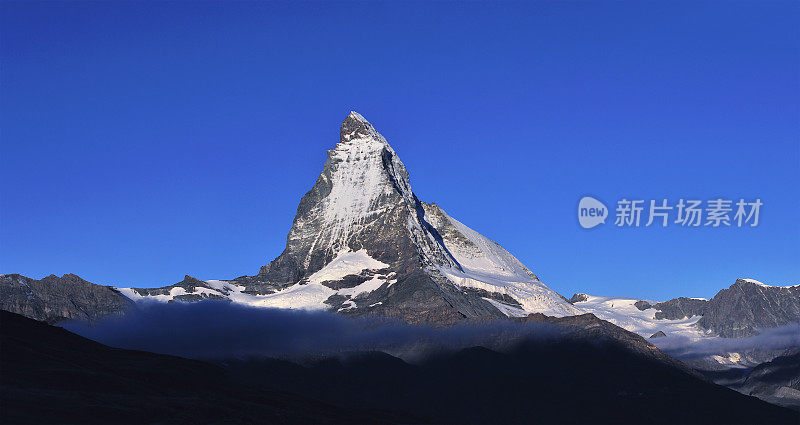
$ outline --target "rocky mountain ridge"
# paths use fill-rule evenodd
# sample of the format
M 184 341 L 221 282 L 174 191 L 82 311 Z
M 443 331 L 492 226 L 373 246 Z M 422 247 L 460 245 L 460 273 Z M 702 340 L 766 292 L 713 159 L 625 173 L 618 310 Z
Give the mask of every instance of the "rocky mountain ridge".
M 800 285 L 782 287 L 769 285 L 750 279 L 737 279 L 729 288 L 720 290 L 711 300 L 704 299 L 681 297 L 657 303 L 641 300 L 607 297 L 597 297 L 582 293 L 574 294 L 570 301 L 575 306 L 596 314 L 600 317 L 613 320 L 615 313 L 621 316 L 631 316 L 640 315 L 656 327 L 662 322 L 665 326 L 662 330 L 669 334 L 666 330 L 671 323 L 678 322 L 682 325 L 688 322 L 696 329 L 706 334 L 727 338 L 742 338 L 757 335 L 760 329 L 774 328 L 792 323 L 800 322 Z M 612 307 L 602 306 L 590 301 L 600 298 L 610 300 Z M 631 331 L 632 326 L 620 325 Z M 628 307 L 634 306 L 641 314 Z
M 70 319 L 83 320 L 91 322 L 110 316 L 120 316 L 133 306 L 133 302 L 112 287 L 93 284 L 73 274 L 66 274 L 60 277 L 52 275 L 36 280 L 17 274 L 0 275 L 0 309 L 17 313 L 32 318 L 52 323 Z

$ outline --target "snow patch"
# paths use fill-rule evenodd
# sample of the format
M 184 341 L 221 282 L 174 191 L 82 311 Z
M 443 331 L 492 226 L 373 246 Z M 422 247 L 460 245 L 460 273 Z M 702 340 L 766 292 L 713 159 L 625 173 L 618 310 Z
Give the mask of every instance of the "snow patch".
M 699 338 L 704 336 L 703 332 L 694 325 L 703 316 L 695 316 L 678 320 L 656 319 L 655 315 L 658 310 L 652 308 L 640 311 L 634 304 L 640 299 L 617 297 L 606 297 L 587 295 L 587 300 L 577 303 L 576 307 L 584 312 L 591 313 L 599 318 L 610 322 L 627 330 L 638 334 L 646 338 L 659 331 L 663 331 L 669 336 L 681 335 L 690 338 Z M 653 302 L 645 300 L 651 304 Z
M 354 287 L 350 288 L 340 289 L 338 292 L 339 295 L 348 296 L 355 298 L 362 294 L 371 292 L 381 287 L 386 281 L 386 280 L 378 276 L 374 276 L 373 278 L 358 285 Z
M 366 270 L 377 270 L 385 268 L 389 265 L 370 257 L 364 249 L 355 252 L 347 250 L 340 252 L 329 264 L 310 276 L 307 283 L 297 283 L 277 292 L 269 294 L 258 294 L 244 293 L 245 287 L 229 281 L 219 280 L 210 280 L 205 282 L 210 288 L 197 287 L 194 292 L 188 292 L 182 287 L 172 288 L 169 294 L 141 296 L 132 288 L 115 288 L 123 295 L 134 301 L 152 301 L 167 302 L 180 295 L 209 293 L 222 296 L 236 303 L 257 307 L 312 310 L 325 310 L 331 307 L 323 302 L 333 295 L 337 294 L 353 298 L 377 289 L 388 280 L 384 277 L 377 275 L 355 287 L 336 290 L 323 286 L 322 282 L 339 280 L 348 275 L 357 275 Z M 355 308 L 355 303 L 349 300 L 344 303 L 346 308 Z
M 482 298 L 490 303 L 507 316 L 512 317 L 524 317 L 530 314 L 526 311 L 517 307 L 509 305 L 487 297 Z
M 147 301 L 167 302 L 172 300 L 177 296 L 192 294 L 203 294 L 203 293 L 220 295 L 215 291 L 208 288 L 204 288 L 200 287 L 196 288 L 194 292 L 187 292 L 183 287 L 172 287 L 168 294 L 148 295 L 142 295 L 135 291 L 134 288 L 113 288 L 115 289 L 128 298 L 134 301 L 149 300 Z
M 710 357 L 714 360 L 720 364 L 727 366 L 739 366 L 742 361 L 742 356 L 738 353 L 727 353 L 727 356 L 714 355 Z
M 345 250 L 340 252 L 333 260 L 324 267 L 309 277 L 308 281 L 311 283 L 321 283 L 325 281 L 334 281 L 339 280 L 348 275 L 356 275 L 365 270 L 379 270 L 389 267 L 389 265 L 370 257 L 365 249 L 353 252 Z
M 800 285 L 780 286 L 771 285 L 765 284 L 761 282 L 754 279 L 741 279 L 741 280 L 758 285 L 763 287 L 782 288 L 793 288 Z

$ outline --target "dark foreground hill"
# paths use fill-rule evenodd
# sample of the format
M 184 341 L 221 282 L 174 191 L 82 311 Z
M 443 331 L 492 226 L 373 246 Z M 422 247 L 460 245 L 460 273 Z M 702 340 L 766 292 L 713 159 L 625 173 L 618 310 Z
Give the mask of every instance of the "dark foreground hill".
M 3 311 L 0 315 L 0 384 L 3 388 L 0 409 L 3 423 L 145 423 L 160 422 L 203 423 L 388 423 L 716 423 L 796 423 L 800 417 L 797 413 L 704 381 L 679 366 L 630 348 L 631 342 L 600 334 L 593 340 L 584 332 L 561 338 L 523 342 L 499 351 L 476 347 L 436 355 L 412 364 L 383 353 L 360 353 L 301 364 L 275 359 L 223 360 L 220 365 L 145 352 L 111 348 L 49 325 Z M 570 323 L 565 326 L 584 326 L 592 332 L 603 327 L 584 318 L 587 323 Z
M 244 380 L 269 388 L 280 388 L 344 406 L 363 406 L 412 413 L 435 423 L 649 424 L 740 424 L 799 423 L 800 414 L 708 382 L 680 369 L 639 354 L 613 342 L 585 342 L 575 338 L 551 343 L 527 342 L 503 353 L 478 346 L 430 358 L 418 364 L 410 364 L 384 353 L 360 353 L 303 365 L 277 360 L 256 360 L 227 362 L 227 367 Z
M 0 423 L 94 423 L 103 424 L 136 423 L 390 423 L 410 421 L 406 419 L 358 409 L 345 409 L 281 391 L 271 391 L 250 387 L 232 379 L 229 372 L 217 365 L 171 356 L 112 348 L 84 338 L 58 327 L 0 310 Z

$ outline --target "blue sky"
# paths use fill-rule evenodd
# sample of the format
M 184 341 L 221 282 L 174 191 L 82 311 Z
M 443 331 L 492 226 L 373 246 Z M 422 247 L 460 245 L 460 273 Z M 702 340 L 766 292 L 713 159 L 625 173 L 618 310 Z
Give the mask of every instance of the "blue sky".
M 680 296 L 709 297 L 741 276 L 781 285 L 800 283 L 800 7 L 797 2 L 693 2 L 369 3 L 13 2 L 0 2 L 0 160 L 0 273 L 19 273 L 38 278 L 51 274 L 75 273 L 95 283 L 123 286 L 159 286 L 180 281 L 186 273 L 205 280 L 252 274 L 282 251 L 299 199 L 314 183 L 329 150 L 337 141 L 339 124 L 351 109 L 359 111 L 385 135 L 411 172 L 412 186 L 420 200 L 438 203 L 454 217 L 505 246 L 553 288 L 569 297 L 574 292 L 662 299 Z M 617 228 L 608 224 L 586 231 L 577 224 L 577 201 L 588 193 L 612 206 L 619 199 L 762 199 L 760 225 L 755 228 Z

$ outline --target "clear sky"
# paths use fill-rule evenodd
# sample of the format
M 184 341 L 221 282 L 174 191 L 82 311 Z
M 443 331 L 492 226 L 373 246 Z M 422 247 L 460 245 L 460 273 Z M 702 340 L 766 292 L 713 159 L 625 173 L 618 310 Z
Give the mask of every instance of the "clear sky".
M 420 200 L 438 203 L 452 216 L 503 245 L 556 290 L 569 297 L 574 292 L 662 299 L 680 296 L 709 297 L 741 276 L 783 286 L 800 282 L 800 2 L 715 2 L 361 3 L 21 2 L 0 2 L 0 161 L 0 273 L 19 273 L 36 278 L 73 272 L 95 283 L 122 286 L 160 286 L 180 281 L 185 273 L 206 280 L 252 274 L 281 252 L 300 197 L 314 184 L 328 150 L 338 141 L 338 126 L 351 109 L 359 111 L 385 135 L 409 169 L 413 188 Z M 617 228 L 610 222 L 588 231 L 577 225 L 577 202 L 587 193 L 614 207 L 618 199 L 762 199 L 760 222 L 757 228 Z

